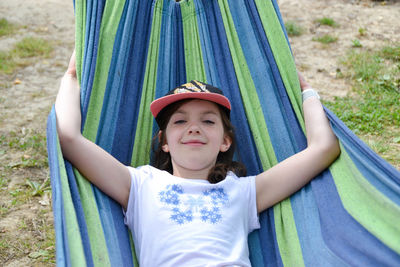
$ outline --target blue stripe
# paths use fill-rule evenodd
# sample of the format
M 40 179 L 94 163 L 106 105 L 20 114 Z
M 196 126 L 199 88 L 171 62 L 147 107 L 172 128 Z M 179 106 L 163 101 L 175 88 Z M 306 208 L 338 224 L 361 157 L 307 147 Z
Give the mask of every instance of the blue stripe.
M 178 18 L 182 19 L 179 4 L 172 1 L 165 0 L 167 1 L 163 1 L 162 13 L 162 17 L 159 47 L 159 55 L 158 62 L 155 99 L 163 96 L 170 90 L 186 82 L 186 72 L 184 68 L 175 64 L 184 62 L 184 47 L 183 38 L 183 28 L 181 21 L 177 21 Z M 175 49 L 176 44 L 180 46 L 181 51 Z M 174 74 L 175 70 L 179 70 L 179 74 Z M 155 12 L 160 12 L 160 10 L 156 10 Z
M 322 236 L 328 248 L 347 263 L 352 266 L 397 266 L 400 261 L 400 255 L 398 255 L 370 233 L 347 213 L 342 204 L 338 194 L 332 177 L 329 171 L 325 171 L 321 179 L 314 179 L 311 184 L 313 192 L 317 200 L 318 210 L 320 215 Z
M 70 190 L 72 201 L 76 215 L 82 242 L 86 262 L 87 266 L 94 266 L 91 247 L 88 232 L 87 225 L 82 205 L 78 187 L 76 182 L 76 178 L 74 174 L 72 165 L 67 161 L 65 161 L 66 173 L 67 173 L 68 181 L 70 188 Z
M 210 31 L 208 23 L 208 19 L 212 19 L 207 17 L 204 11 L 203 3 L 200 1 L 194 1 L 196 11 L 197 15 L 197 19 L 199 35 L 201 46 L 203 59 L 203 63 L 207 79 L 206 83 L 217 85 L 218 78 L 216 65 L 216 59 L 214 54 L 210 35 Z
M 215 57 L 215 69 L 209 71 L 215 71 L 215 77 L 207 77 L 210 82 L 223 90 L 224 94 L 228 97 L 232 104 L 231 119 L 232 123 L 235 127 L 238 156 L 238 160 L 242 162 L 246 165 L 248 171 L 248 175 L 254 175 L 262 172 L 262 167 L 258 155 L 246 117 L 243 103 L 241 97 L 237 79 L 236 79 L 234 66 L 232 60 L 220 9 L 216 1 L 199 0 L 203 5 L 205 14 L 206 22 L 201 22 L 203 25 L 207 23 L 211 44 L 207 46 L 210 50 L 204 49 L 204 57 L 210 58 Z M 201 42 L 207 42 L 206 38 Z
M 275 231 L 275 224 L 274 222 L 275 218 L 273 208 L 270 208 L 260 214 L 259 219 L 261 228 L 259 229 L 259 233 L 264 260 L 264 266 L 282 267 L 284 266 L 281 257 Z
M 135 7 L 134 17 L 132 22 L 134 26 L 131 32 L 124 32 L 123 35 L 130 35 L 132 40 L 132 44 L 125 53 L 127 59 L 128 65 L 126 69 L 126 74 L 124 78 L 119 105 L 120 109 L 117 117 L 115 126 L 117 130 L 115 133 L 111 154 L 124 164 L 129 165 L 131 161 L 133 145 L 135 141 L 134 139 L 140 107 L 140 103 L 142 91 L 143 83 L 146 67 L 147 53 L 152 21 L 151 11 L 152 9 L 152 1 L 136 1 L 135 5 L 130 5 L 131 8 Z
M 84 57 L 82 74 L 81 87 L 82 118 L 82 127 L 85 123 L 86 119 L 86 115 L 88 110 L 91 92 L 93 85 L 97 59 L 97 52 L 98 48 L 101 25 L 102 16 L 104 8 L 105 0 L 100 1 L 95 1 L 95 6 L 93 12 L 90 7 L 91 3 L 92 2 L 88 1 L 87 14 L 86 35 L 87 39 L 85 43 Z
M 163 96 L 172 89 L 186 82 L 185 55 L 183 32 L 182 17 L 180 6 L 180 4 L 173 1 L 164 0 L 162 8 L 162 17 L 160 34 L 159 49 L 157 68 L 156 86 L 155 95 L 156 99 Z M 158 125 L 153 122 L 153 136 L 158 132 Z M 161 12 L 160 10 L 156 10 L 153 12 Z
M 174 24 L 172 25 L 171 40 L 174 48 L 170 48 L 170 51 L 173 50 L 176 52 L 171 55 L 175 57 L 171 59 L 172 65 L 170 66 L 171 70 L 170 71 L 170 75 L 174 78 L 171 82 L 172 87 L 174 88 L 186 82 L 187 82 L 185 56 L 184 36 L 182 18 L 182 14 L 180 4 L 172 1 L 174 7 L 172 11 L 172 16 L 174 19 Z
M 323 236 L 321 232 L 320 215 L 317 203 L 320 200 L 316 198 L 311 186 L 308 185 L 291 197 L 291 201 L 297 232 L 301 245 L 305 266 L 347 266 L 339 256 L 334 254 L 326 244 Z M 328 179 L 321 176 L 314 179 Z
M 294 154 L 294 150 L 290 144 L 291 140 L 286 125 L 283 115 L 284 113 L 283 108 L 279 101 L 279 96 L 275 89 L 277 87 L 272 75 L 271 65 L 275 64 L 275 60 L 269 61 L 266 55 L 270 50 L 269 44 L 262 29 L 262 25 L 254 5 L 253 9 L 242 1 L 230 1 L 229 4 L 235 26 L 246 61 L 260 101 L 264 116 L 268 129 L 269 136 L 277 158 L 279 162 L 288 157 Z M 253 27 L 259 30 L 255 31 Z
M 124 9 L 122 13 L 119 25 L 116 33 L 112 56 L 103 101 L 103 105 L 99 122 L 99 126 L 96 139 L 98 144 L 104 149 L 109 152 L 111 152 L 116 130 L 117 117 L 120 110 L 120 105 L 123 83 L 127 73 L 126 70 L 129 63 L 128 60 L 127 51 L 131 45 L 132 41 L 131 35 L 126 33 L 132 32 L 134 15 L 131 12 L 135 9 L 129 8 L 133 1 L 125 1 Z
M 48 162 L 50 173 L 52 193 L 52 203 L 54 218 L 54 224 L 56 240 L 56 262 L 62 266 L 69 266 L 69 256 L 66 249 L 68 240 L 65 236 L 66 234 L 65 230 L 63 226 L 65 224 L 64 219 L 64 212 L 62 194 L 61 187 L 59 163 L 58 159 L 57 138 L 56 123 L 55 110 L 53 105 L 47 121 L 47 140 Z

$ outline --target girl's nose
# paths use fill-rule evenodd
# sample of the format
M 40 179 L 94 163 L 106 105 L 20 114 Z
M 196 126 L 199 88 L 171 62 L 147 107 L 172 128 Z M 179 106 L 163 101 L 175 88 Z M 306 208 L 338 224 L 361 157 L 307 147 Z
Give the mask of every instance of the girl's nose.
M 193 133 L 198 134 L 200 133 L 200 131 L 199 127 L 195 124 L 191 124 L 188 129 L 188 133 L 191 134 L 195 134 Z

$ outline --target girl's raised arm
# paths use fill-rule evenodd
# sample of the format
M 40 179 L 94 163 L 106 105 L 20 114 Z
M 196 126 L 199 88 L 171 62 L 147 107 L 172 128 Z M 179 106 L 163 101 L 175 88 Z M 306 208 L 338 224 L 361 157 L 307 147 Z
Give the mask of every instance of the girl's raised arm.
M 68 69 L 62 79 L 59 91 L 56 100 L 55 106 L 57 122 L 57 130 L 62 150 L 64 157 L 72 163 L 79 171 L 83 175 L 105 193 L 118 202 L 126 209 L 128 201 L 131 181 L 129 170 L 121 163 L 104 150 L 84 137 L 80 132 L 81 126 L 80 91 L 76 76 L 75 57 L 74 51 L 69 64 Z
M 260 212 L 291 195 L 305 185 L 313 178 L 326 168 L 337 158 L 340 153 L 340 149 L 338 141 L 331 128 L 322 106 L 318 98 L 314 96 L 304 100 L 303 106 L 308 145 L 306 149 L 290 157 L 276 165 L 270 169 L 260 174 L 256 178 L 257 210 Z M 311 88 L 299 72 L 299 78 L 302 91 Z

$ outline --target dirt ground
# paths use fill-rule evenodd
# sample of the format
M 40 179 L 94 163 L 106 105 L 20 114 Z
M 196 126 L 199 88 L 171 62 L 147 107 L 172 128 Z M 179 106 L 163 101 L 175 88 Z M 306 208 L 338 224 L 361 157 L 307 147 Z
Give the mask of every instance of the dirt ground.
M 347 81 L 336 77 L 337 69 L 341 68 L 339 61 L 351 47 L 353 39 L 360 39 L 364 48 L 375 48 L 390 44 L 400 43 L 400 1 L 340 0 L 278 0 L 284 20 L 294 21 L 302 26 L 306 31 L 301 36 L 290 38 L 291 43 L 298 67 L 309 82 L 320 91 L 321 97 L 345 96 L 352 86 Z M 50 41 L 55 46 L 50 58 L 37 59 L 28 66 L 20 68 L 12 75 L 0 75 L 0 135 L 8 136 L 12 133 L 18 136 L 30 131 L 45 134 L 47 116 L 54 102 L 61 77 L 65 70 L 74 45 L 74 17 L 72 0 L 14 0 L 10 1 L 0 1 L 0 17 L 21 26 L 14 35 L 0 37 L 0 51 L 10 50 L 16 42 L 27 36 L 40 37 Z M 53 263 L 43 263 L 42 254 L 34 254 L 35 250 L 32 246 L 21 246 L 13 245 L 15 251 L 11 248 L 7 250 L 5 240 L 13 240 L 20 243 L 28 236 L 34 234 L 35 225 L 44 224 L 52 226 L 52 213 L 48 193 L 42 196 L 29 198 L 24 204 L 12 206 L 13 196 L 8 193 L 23 185 L 27 178 L 41 182 L 49 177 L 48 169 L 44 167 L 37 168 L 33 167 L 26 168 L 14 163 L 19 161 L 21 157 L 27 157 L 22 150 L 7 154 L 7 148 L 0 147 L 0 172 L 1 178 L 7 182 L 0 187 L 0 207 L 5 211 L 0 213 L 0 251 L 8 251 L 0 253 L 0 266 L 41 266 Z M 339 37 L 338 41 L 327 48 L 320 44 L 312 41 L 313 37 L 332 32 L 332 28 L 315 24 L 315 18 L 330 17 L 341 25 L 334 29 L 334 34 Z M 357 36 L 360 28 L 368 29 L 363 37 Z M 54 246 L 50 245 L 44 249 L 54 254 Z

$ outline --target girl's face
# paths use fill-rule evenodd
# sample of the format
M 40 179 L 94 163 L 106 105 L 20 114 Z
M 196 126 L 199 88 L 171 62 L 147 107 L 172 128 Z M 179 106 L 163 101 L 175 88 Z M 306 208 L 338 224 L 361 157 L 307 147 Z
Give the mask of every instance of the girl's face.
M 166 141 L 162 147 L 164 152 L 170 153 L 171 157 L 174 175 L 189 178 L 207 178 L 208 171 L 215 165 L 219 152 L 224 152 L 228 150 L 232 142 L 230 138 L 225 134 L 220 112 L 218 106 L 214 103 L 202 100 L 192 100 L 185 103 L 174 112 L 169 121 L 166 128 Z M 204 173 L 206 177 L 187 177 L 192 174 L 199 175 Z

